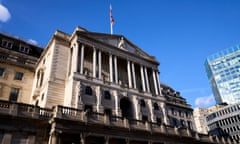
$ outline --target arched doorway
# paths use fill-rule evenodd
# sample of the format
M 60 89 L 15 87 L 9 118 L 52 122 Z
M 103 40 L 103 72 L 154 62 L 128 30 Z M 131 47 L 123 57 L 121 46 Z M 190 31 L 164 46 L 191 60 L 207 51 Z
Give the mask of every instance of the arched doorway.
M 120 108 L 122 112 L 122 117 L 129 119 L 133 119 L 133 110 L 131 101 L 127 98 L 122 98 L 120 101 Z

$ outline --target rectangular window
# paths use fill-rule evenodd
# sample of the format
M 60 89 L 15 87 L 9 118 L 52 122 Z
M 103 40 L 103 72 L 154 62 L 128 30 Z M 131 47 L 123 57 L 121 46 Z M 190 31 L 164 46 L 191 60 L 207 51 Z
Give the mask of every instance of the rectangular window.
M 12 101 L 17 101 L 19 93 L 19 88 L 11 88 L 9 100 Z
M 25 53 L 29 53 L 29 47 L 22 45 L 20 45 L 19 50 L 21 52 Z
M 14 80 L 22 80 L 23 76 L 23 73 L 19 72 L 18 71 L 15 75 Z
M 7 58 L 7 56 L 2 54 L 0 54 L 0 60 L 6 60 Z
M 2 77 L 4 73 L 4 68 L 0 68 L 0 77 Z
M 20 58 L 18 58 L 17 62 L 22 64 L 26 64 L 26 59 Z
M 11 49 L 13 45 L 13 42 L 5 40 L 2 40 L 2 42 L 1 46 L 5 48 Z

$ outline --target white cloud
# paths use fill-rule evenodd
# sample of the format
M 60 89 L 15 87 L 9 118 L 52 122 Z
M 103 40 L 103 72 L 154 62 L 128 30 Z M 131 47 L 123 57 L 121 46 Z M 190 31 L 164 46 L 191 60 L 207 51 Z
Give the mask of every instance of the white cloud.
M 211 96 L 207 96 L 199 97 L 195 99 L 195 103 L 196 107 L 205 107 L 206 108 L 215 104 L 215 103 L 213 95 L 209 95 Z
M 0 21 L 3 22 L 7 22 L 11 17 L 11 15 L 7 8 L 0 3 Z
M 36 40 L 30 39 L 27 41 L 32 44 L 37 45 L 38 43 Z
M 188 89 L 184 89 L 179 92 L 184 93 L 192 93 L 199 92 L 203 94 L 207 92 L 206 91 L 210 88 L 192 88 Z

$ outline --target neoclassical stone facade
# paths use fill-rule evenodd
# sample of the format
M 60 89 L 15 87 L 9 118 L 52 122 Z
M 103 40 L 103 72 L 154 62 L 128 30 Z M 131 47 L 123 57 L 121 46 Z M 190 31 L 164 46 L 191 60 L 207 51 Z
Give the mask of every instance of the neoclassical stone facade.
M 22 104 L 18 99 L 14 102 L 10 99 L 6 98 L 1 100 L 9 100 L 11 101 L 0 101 L 0 116 L 2 117 L 0 127 L 0 142 L 7 144 L 13 143 L 60 144 L 70 143 L 79 144 L 166 144 L 178 143 L 180 144 L 187 143 L 214 143 L 217 138 L 197 133 L 194 125 L 192 108 L 180 94 L 169 86 L 160 83 L 158 67 L 159 63 L 154 57 L 149 55 L 121 35 L 112 35 L 100 33 L 90 32 L 78 26 L 72 34 L 67 34 L 60 31 L 56 31 L 43 51 L 32 68 L 32 79 L 27 86 L 23 85 L 23 87 L 31 87 L 30 94 L 26 94 L 29 100 Z M 1 49 L 11 51 L 13 50 L 1 47 Z M 19 123 L 13 123 L 16 119 Z
M 163 118 L 165 114 L 163 112 L 165 100 L 161 93 L 160 83 L 158 73 L 158 67 L 159 63 L 151 56 L 144 52 L 122 36 L 88 32 L 81 28 L 77 28 L 73 34 L 69 35 L 59 31 L 56 32 L 50 42 L 40 59 L 36 69 L 35 81 L 33 92 L 32 104 L 38 103 L 39 106 L 44 107 L 51 107 L 57 105 L 61 105 L 81 109 L 88 109 L 95 112 L 104 113 L 106 112 L 118 116 L 124 116 L 133 119 L 146 120 L 156 122 L 157 120 L 166 123 Z M 153 105 L 159 109 L 157 110 L 153 110 Z M 159 111 L 159 116 L 153 113 Z

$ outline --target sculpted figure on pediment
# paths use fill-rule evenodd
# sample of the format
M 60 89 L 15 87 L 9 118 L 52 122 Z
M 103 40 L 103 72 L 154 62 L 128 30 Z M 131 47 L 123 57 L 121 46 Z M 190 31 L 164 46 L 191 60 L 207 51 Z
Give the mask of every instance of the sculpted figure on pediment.
M 122 36 L 118 44 L 118 47 L 124 49 L 126 48 L 125 44 L 124 39 Z

